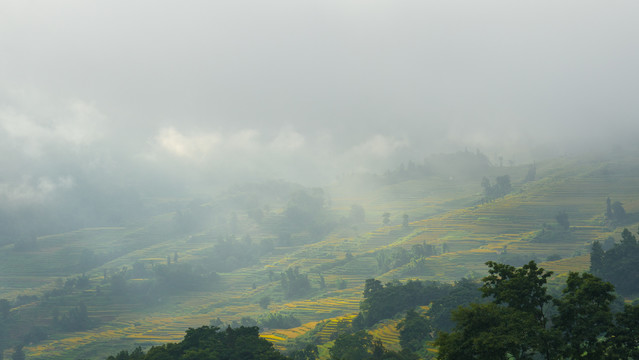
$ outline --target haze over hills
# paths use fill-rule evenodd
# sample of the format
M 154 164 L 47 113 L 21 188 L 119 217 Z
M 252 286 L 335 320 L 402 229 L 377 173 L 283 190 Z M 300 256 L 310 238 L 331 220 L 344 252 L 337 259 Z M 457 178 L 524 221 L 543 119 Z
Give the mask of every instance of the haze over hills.
M 262 324 L 265 337 L 284 349 L 287 342 L 313 329 L 318 321 L 346 316 L 348 320 L 358 313 L 365 280 L 374 277 L 384 282 L 412 279 L 452 282 L 464 277 L 478 278 L 485 275 L 485 261 L 494 260 L 519 266 L 533 259 L 559 275 L 551 283 L 559 282 L 567 271 L 588 271 L 590 246 L 595 239 L 603 243 L 609 237 L 619 240 L 620 227 L 637 228 L 636 219 L 616 226 L 605 219 L 606 199 L 620 200 L 628 214 L 637 213 L 637 173 L 639 166 L 634 156 L 615 155 L 609 158 L 563 158 L 522 166 L 491 165 L 481 153 L 461 152 L 431 157 L 432 164 L 444 159 L 448 165 L 446 173 L 430 163 L 403 165 L 384 174 L 365 177 L 349 177 L 326 188 L 309 188 L 281 181 L 249 183 L 232 187 L 210 198 L 140 199 L 147 212 L 114 226 L 87 228 L 17 241 L 2 246 L 2 298 L 10 300 L 11 308 L 6 325 L 5 348 L 24 341 L 27 358 L 42 359 L 69 358 L 101 358 L 123 349 L 181 340 L 186 328 L 212 324 Z M 511 190 L 491 199 L 483 177 L 494 187 L 498 177 L 509 176 Z M 303 326 L 297 331 L 278 329 L 283 323 L 266 326 L 268 316 L 289 316 Z M 563 212 L 568 216 L 569 230 L 557 231 L 556 216 Z M 387 334 L 385 341 L 390 348 L 398 349 L 397 338 Z M 80 307 L 88 314 L 84 319 L 74 315 Z M 329 345 L 331 330 L 322 330 Z
M 433 2 L 339 1 L 214 2 L 128 1 L 93 2 L 70 0 L 61 2 L 4 0 L 0 6 L 0 354 L 33 359 L 102 359 L 120 350 L 181 340 L 187 327 L 260 324 L 263 337 L 287 352 L 312 339 L 325 359 L 336 336 L 351 324 L 372 319 L 359 317 L 366 281 L 375 278 L 384 284 L 415 279 L 451 284 L 463 277 L 476 280 L 486 274 L 486 260 L 521 266 L 533 260 L 556 273 L 549 285 L 557 292 L 570 272 L 589 270 L 591 245 L 599 240 L 603 259 L 626 228 L 635 233 L 638 209 L 639 108 L 636 100 L 639 56 L 637 2 L 620 1 L 613 4 L 571 0 L 558 3 L 482 1 Z M 390 349 L 399 350 L 397 325 L 407 308 L 367 328 Z

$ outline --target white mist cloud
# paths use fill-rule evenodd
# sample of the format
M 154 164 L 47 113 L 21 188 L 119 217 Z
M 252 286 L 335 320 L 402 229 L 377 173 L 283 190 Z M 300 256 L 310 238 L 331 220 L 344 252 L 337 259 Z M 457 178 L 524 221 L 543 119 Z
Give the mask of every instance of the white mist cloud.
M 609 143 L 625 136 L 629 145 L 638 131 L 639 37 L 638 2 L 622 1 L 611 3 L 576 0 L 548 3 L 533 1 L 460 1 L 448 2 L 363 0 L 218 2 L 197 0 L 189 3 L 144 0 L 80 1 L 0 1 L 0 164 L 14 181 L 23 175 L 56 177 L 67 172 L 56 167 L 63 165 L 81 173 L 91 164 L 92 175 L 108 166 L 112 179 L 146 175 L 148 166 L 165 176 L 175 175 L 185 182 L 202 176 L 206 182 L 224 172 L 241 171 L 243 180 L 254 174 L 276 178 L 294 176 L 296 181 L 324 179 L 350 171 L 382 171 L 402 161 L 421 160 L 430 153 L 478 148 L 486 154 L 524 154 L 523 161 L 535 160 L 529 149 L 552 143 L 567 147 Z
M 171 127 L 160 129 L 160 130 L 155 138 L 156 142 L 165 150 L 172 154 L 182 157 L 194 159 L 200 159 L 210 154 L 211 151 L 222 143 L 222 136 L 216 133 L 199 134 L 188 136 Z
M 59 191 L 69 190 L 75 186 L 75 181 L 73 177 L 69 176 L 54 178 L 44 176 L 38 178 L 24 177 L 20 182 L 10 183 L 0 183 L 0 200 L 2 198 L 3 206 L 10 205 L 40 204 L 49 199 Z
M 368 139 L 364 142 L 353 147 L 350 152 L 356 157 L 363 157 L 367 158 L 369 157 L 385 159 L 389 157 L 399 149 L 410 144 L 405 140 L 402 140 L 392 137 L 377 134 Z
M 286 152 L 295 151 L 302 148 L 306 145 L 306 140 L 304 136 L 298 132 L 292 129 L 282 129 L 277 135 L 269 144 L 270 148 L 278 152 Z
M 92 104 L 84 101 L 75 99 L 59 103 L 54 107 L 48 104 L 42 109 L 42 103 L 29 101 L 22 102 L 19 107 L 8 105 L 0 106 L 0 128 L 13 143 L 22 151 L 30 157 L 41 157 L 51 145 L 67 147 L 76 150 L 80 147 L 90 145 L 95 141 L 101 138 L 106 130 L 107 117 Z

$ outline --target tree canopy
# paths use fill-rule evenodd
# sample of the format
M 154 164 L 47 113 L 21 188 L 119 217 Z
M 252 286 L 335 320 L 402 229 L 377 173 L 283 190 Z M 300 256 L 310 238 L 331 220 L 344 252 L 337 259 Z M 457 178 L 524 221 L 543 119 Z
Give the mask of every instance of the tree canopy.
M 547 279 L 553 274 L 531 262 L 519 268 L 488 261 L 489 275 L 483 279 L 482 294 L 491 299 L 491 303 L 479 304 L 475 303 L 454 310 L 451 315 L 456 324 L 452 331 L 439 333 L 435 343 L 439 348 L 438 358 L 443 360 L 492 359 L 512 359 L 521 360 L 546 359 L 639 359 L 639 305 L 634 306 L 626 305 L 623 312 L 612 314 L 611 305 L 615 298 L 613 285 L 589 273 L 569 273 L 560 297 L 554 297 L 548 294 L 546 286 Z
M 184 339 L 178 343 L 171 343 L 152 347 L 146 354 L 139 348 L 130 353 L 122 351 L 115 356 L 111 356 L 106 360 L 197 360 L 284 360 L 288 358 L 277 351 L 269 341 L 259 337 L 259 331 L 257 327 L 246 327 L 242 326 L 234 329 L 230 327 L 222 331 L 217 327 L 203 326 L 196 329 L 191 328 L 187 330 Z

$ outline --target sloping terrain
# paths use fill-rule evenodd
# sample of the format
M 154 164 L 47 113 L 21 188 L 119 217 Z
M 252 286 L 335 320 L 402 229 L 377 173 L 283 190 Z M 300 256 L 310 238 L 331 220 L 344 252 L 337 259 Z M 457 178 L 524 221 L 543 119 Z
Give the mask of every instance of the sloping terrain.
M 465 276 L 482 276 L 485 272 L 485 261 L 494 260 L 517 264 L 532 259 L 542 262 L 542 266 L 558 273 L 588 270 L 591 241 L 616 238 L 623 226 L 636 230 L 637 223 L 612 224 L 604 218 L 607 197 L 621 201 L 629 215 L 639 211 L 639 161 L 628 158 L 611 161 L 563 159 L 537 164 L 537 180 L 522 182 L 527 167 L 493 167 L 486 173 L 464 179 L 444 176 L 432 176 L 366 188 L 339 184 L 327 189 L 333 211 L 346 217 L 352 204 L 358 204 L 366 210 L 366 222 L 344 224 L 317 240 L 277 244 L 251 265 L 227 271 L 217 271 L 218 278 L 207 278 L 211 286 L 140 299 L 133 295 L 115 294 L 113 278 L 122 273 L 130 274 L 135 268 L 147 271 L 161 264 L 198 264 L 208 259 L 204 254 L 213 251 L 219 226 L 214 221 L 191 232 L 174 232 L 170 225 L 176 218 L 176 213 L 168 213 L 140 223 L 114 228 L 93 228 L 39 238 L 37 248 L 16 252 L 11 245 L 0 248 L 0 298 L 15 299 L 22 295 L 38 297 L 13 308 L 10 314 L 33 318 L 40 327 L 50 326 L 60 316 L 81 303 L 86 304 L 91 325 L 80 331 L 55 332 L 47 339 L 24 347 L 29 359 L 87 358 L 101 359 L 119 350 L 181 340 L 186 328 L 205 325 L 218 318 L 227 323 L 247 317 L 256 319 L 268 313 L 292 314 L 302 322 L 303 326 L 287 330 L 269 329 L 263 335 L 279 345 L 308 331 L 322 320 L 337 319 L 357 313 L 365 279 L 373 277 L 386 281 L 415 278 L 450 282 Z M 513 188 L 509 195 L 489 201 L 482 201 L 481 178 L 503 175 L 511 175 Z M 294 267 L 307 276 L 312 288 L 302 295 L 287 297 L 282 288 L 280 274 Z M 253 246 L 257 247 L 272 236 L 246 214 L 236 211 L 237 236 L 250 235 Z M 432 245 L 433 253 L 397 263 L 389 269 L 379 265 L 383 255 L 392 258 L 393 251 L 400 248 L 410 252 L 414 245 Z M 570 222 L 569 236 L 550 242 L 536 242 L 538 232 L 557 228 L 555 216 L 565 210 Z M 84 275 L 89 279 L 89 285 L 58 296 L 43 297 L 47 291 L 64 288 L 66 281 Z M 387 344 L 396 349 L 396 320 L 372 331 Z M 149 281 L 129 275 L 126 281 L 129 289 Z M 335 320 L 330 320 L 322 330 L 328 342 Z M 280 207 L 267 210 L 274 219 L 286 210 L 281 202 Z M 266 309 L 258 304 L 266 295 L 271 300 Z M 383 213 L 389 213 L 389 224 L 383 224 Z M 22 329 L 34 324 L 21 324 Z

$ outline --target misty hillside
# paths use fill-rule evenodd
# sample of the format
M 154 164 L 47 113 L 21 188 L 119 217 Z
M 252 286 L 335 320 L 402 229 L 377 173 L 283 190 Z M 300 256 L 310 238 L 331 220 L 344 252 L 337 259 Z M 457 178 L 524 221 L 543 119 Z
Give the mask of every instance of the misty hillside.
M 324 188 L 309 188 L 281 181 L 239 184 L 213 196 L 194 198 L 156 198 L 138 199 L 148 211 L 107 226 L 78 228 L 68 232 L 12 239 L 1 247 L 2 285 L 0 298 L 7 299 L 9 310 L 3 323 L 5 354 L 21 343 L 29 359 L 103 358 L 120 350 L 180 340 L 186 327 L 260 325 L 264 336 L 283 350 L 291 340 L 312 330 L 321 321 L 329 320 L 319 339 L 332 341 L 330 319 L 351 319 L 358 312 L 366 279 L 375 278 L 385 282 L 412 279 L 452 282 L 464 277 L 477 278 L 486 275 L 485 262 L 491 260 L 520 266 L 532 260 L 557 273 L 558 282 L 567 271 L 586 271 L 590 265 L 589 254 L 593 241 L 619 240 L 621 228 L 637 228 L 639 163 L 631 156 L 606 159 L 563 158 L 521 166 L 491 165 L 480 153 L 461 152 L 454 155 L 438 155 L 419 163 L 402 164 L 380 175 L 349 177 Z M 621 203 L 625 213 L 623 220 L 606 216 L 606 199 Z M 392 349 L 398 349 L 397 335 L 382 329 L 373 331 Z M 450 165 L 446 168 L 435 165 L 440 159 Z
M 639 220 L 639 103 L 636 98 L 639 75 L 639 2 L 529 1 L 394 2 L 373 0 L 271 1 L 85 1 L 1 0 L 0 5 L 0 359 L 141 359 L 151 348 L 180 351 L 194 358 L 214 350 L 200 348 L 193 342 L 218 342 L 236 357 L 249 356 L 229 340 L 240 338 L 268 356 L 308 360 L 372 356 L 401 359 L 444 357 L 460 346 L 449 337 L 437 343 L 435 333 L 452 331 L 451 313 L 459 305 L 477 304 L 477 308 L 506 315 L 508 324 L 527 324 L 512 310 L 476 297 L 491 260 L 506 270 L 542 267 L 555 274 L 548 278 L 548 311 L 560 313 L 563 290 L 580 281 L 601 285 L 603 316 L 631 323 L 637 293 L 639 252 L 636 237 Z M 612 336 L 589 339 L 598 346 L 611 339 L 638 338 L 611 326 Z M 616 355 L 639 345 L 609 345 Z M 595 354 L 568 340 L 577 347 L 569 357 Z M 360 344 L 361 355 L 349 355 L 348 344 Z M 526 348 L 520 358 L 537 356 Z M 406 328 L 418 329 L 406 340 Z M 587 272 L 580 279 L 570 271 Z

